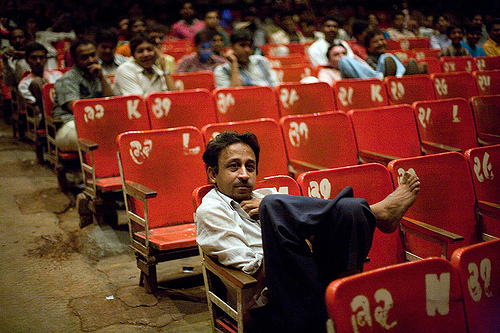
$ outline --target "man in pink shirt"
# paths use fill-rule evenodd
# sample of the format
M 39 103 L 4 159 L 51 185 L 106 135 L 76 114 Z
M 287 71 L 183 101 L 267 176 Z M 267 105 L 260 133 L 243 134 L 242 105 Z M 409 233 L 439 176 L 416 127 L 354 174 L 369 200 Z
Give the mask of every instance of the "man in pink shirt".
M 195 16 L 195 11 L 191 2 L 185 2 L 182 6 L 180 12 L 182 19 L 178 21 L 172 25 L 172 33 L 174 37 L 181 38 L 189 38 L 193 39 L 196 33 L 197 32 L 205 28 L 205 22 L 198 20 Z

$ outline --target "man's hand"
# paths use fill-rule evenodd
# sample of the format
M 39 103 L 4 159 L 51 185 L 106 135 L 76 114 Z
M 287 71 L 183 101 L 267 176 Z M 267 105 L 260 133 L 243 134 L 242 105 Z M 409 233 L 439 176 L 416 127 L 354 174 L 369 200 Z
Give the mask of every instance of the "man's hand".
M 234 54 L 234 50 L 230 49 L 225 52 L 224 51 L 223 57 L 227 59 L 231 64 L 238 64 L 238 61 L 235 55 Z
M 100 64 L 92 64 L 88 66 L 87 65 L 88 72 L 92 75 L 100 79 L 103 78 L 102 68 Z
M 240 203 L 240 205 L 244 211 L 248 213 L 249 216 L 255 219 L 258 219 L 259 209 L 258 211 L 262 198 L 254 198 L 249 200 L 245 200 Z

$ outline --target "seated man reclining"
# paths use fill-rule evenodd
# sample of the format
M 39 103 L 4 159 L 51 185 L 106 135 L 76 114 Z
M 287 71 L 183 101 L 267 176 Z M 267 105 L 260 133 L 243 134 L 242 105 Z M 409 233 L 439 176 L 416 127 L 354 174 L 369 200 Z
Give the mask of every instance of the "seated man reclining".
M 420 187 L 419 178 L 406 172 L 400 186 L 382 201 L 370 206 L 364 199 L 353 198 L 352 188 L 348 187 L 332 200 L 277 194 L 269 189 L 255 190 L 260 148 L 255 135 L 251 133 L 239 134 L 235 132 L 225 131 L 209 142 L 203 156 L 210 182 L 216 186 L 204 198 L 196 213 L 197 241 L 204 253 L 217 259 L 221 264 L 234 267 L 254 276 L 259 282 L 260 289 L 251 301 L 252 315 L 263 332 L 324 332 L 327 317 L 324 296 L 327 285 L 334 279 L 361 271 L 370 248 L 375 227 L 386 233 L 394 232 L 398 228 L 400 219 L 416 199 Z

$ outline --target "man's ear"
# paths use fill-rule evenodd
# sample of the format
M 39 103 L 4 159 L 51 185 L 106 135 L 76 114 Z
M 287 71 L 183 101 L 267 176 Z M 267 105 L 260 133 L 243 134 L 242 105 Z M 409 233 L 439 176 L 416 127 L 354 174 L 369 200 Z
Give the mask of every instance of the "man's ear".
M 212 184 L 216 184 L 216 177 L 217 173 L 214 167 L 209 167 L 207 168 L 207 172 L 209 179 L 210 183 Z

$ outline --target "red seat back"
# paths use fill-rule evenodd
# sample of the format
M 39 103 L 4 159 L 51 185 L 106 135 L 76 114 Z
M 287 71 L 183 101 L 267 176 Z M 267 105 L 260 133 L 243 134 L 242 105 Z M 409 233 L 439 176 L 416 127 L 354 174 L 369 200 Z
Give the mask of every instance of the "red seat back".
M 477 67 L 479 71 L 488 70 L 500 69 L 500 56 L 483 56 L 481 57 L 475 57 L 474 59 L 476 63 Z
M 391 176 L 388 171 L 383 165 L 374 163 L 365 164 L 332 169 L 305 172 L 296 179 L 302 190 L 303 195 L 327 199 L 332 199 L 343 189 L 349 185 L 353 188 L 355 197 L 360 198 L 364 198 L 371 205 L 381 201 L 394 190 Z M 398 232 L 394 232 L 390 234 L 385 234 L 376 229 L 373 238 L 372 246 L 368 255 L 370 261 L 364 264 L 364 271 L 370 270 L 398 263 L 404 262 L 405 258 L 400 237 Z
M 442 99 L 459 97 L 464 98 L 467 100 L 472 97 L 478 95 L 476 80 L 471 73 L 465 72 L 452 72 L 448 73 L 435 73 L 430 75 L 433 82 L 437 99 Z
M 359 151 L 365 151 L 378 153 L 400 158 L 405 157 L 417 156 L 421 155 L 420 141 L 417 127 L 412 107 L 408 105 L 398 105 L 360 110 L 352 110 L 348 113 L 353 125 L 356 140 Z
M 326 303 L 328 316 L 333 322 L 336 333 L 369 332 L 373 333 L 398 332 L 418 333 L 423 332 L 433 333 L 442 332 L 468 332 L 464 314 L 462 296 L 458 274 L 453 268 L 450 262 L 440 258 L 433 258 L 424 260 L 400 264 L 335 280 L 328 287 L 326 291 Z
M 211 91 L 216 88 L 215 87 L 214 75 L 212 71 L 196 71 L 198 72 L 180 73 L 172 73 L 171 75 L 174 81 L 174 84 L 177 90 L 185 90 L 202 88 Z
M 296 64 L 294 65 L 290 65 L 279 67 L 274 68 L 279 82 L 300 82 L 300 80 L 306 77 L 313 75 L 313 69 L 310 64 Z
M 281 116 L 316 113 L 319 112 L 332 111 L 336 110 L 336 106 L 334 100 L 332 88 L 326 82 L 318 82 L 316 83 L 283 83 L 278 85 L 275 89 L 279 105 L 279 109 Z
M 98 144 L 98 148 L 94 152 L 94 164 L 95 172 L 97 177 L 110 177 L 119 175 L 119 171 L 116 153 L 118 149 L 116 139 L 119 134 L 127 131 L 142 130 L 146 130 L 150 128 L 148 115 L 145 103 L 142 96 L 134 95 L 78 100 L 73 105 L 73 111 L 79 139 L 86 139 Z M 85 158 L 87 163 L 91 163 L 86 156 Z
M 217 116 L 218 122 L 225 122 L 249 120 L 263 118 L 272 118 L 278 120 L 279 116 L 277 101 L 274 91 L 271 87 L 265 86 L 248 86 L 244 87 L 224 88 L 218 88 L 213 91 L 213 97 L 217 112 Z
M 441 52 L 441 49 L 427 48 L 414 48 L 412 51 L 415 53 L 416 59 L 421 59 L 427 57 L 432 57 L 436 58 L 438 57 L 440 52 Z
M 413 105 L 421 140 L 442 144 L 460 149 L 464 151 L 470 148 L 477 146 L 477 138 L 473 114 L 469 103 L 464 98 L 452 98 L 454 99 L 435 100 L 415 102 Z
M 436 98 L 432 81 L 428 75 L 412 75 L 410 76 L 405 76 L 398 78 L 393 76 L 384 78 L 386 86 L 390 104 L 411 104 L 417 101 L 436 99 Z
M 492 332 L 497 331 L 500 326 L 500 284 L 500 272 L 498 268 L 500 267 L 500 239 L 477 244 L 459 249 L 454 252 L 452 258 L 452 264 L 458 272 L 460 277 L 467 321 L 469 332 Z
M 54 83 L 47 83 L 43 85 L 42 89 L 43 103 L 44 108 L 45 116 L 51 117 L 52 115 L 52 111 L 54 106 L 55 98 L 55 94 Z
M 442 73 L 441 63 L 437 57 L 432 57 L 428 56 L 430 57 L 425 57 L 417 59 L 416 58 L 417 63 L 422 64 L 426 64 L 427 68 L 427 74 L 438 73 Z
M 331 168 L 358 164 L 356 144 L 351 124 L 346 113 L 335 111 L 321 113 L 306 115 L 296 115 L 283 117 L 280 121 L 290 162 L 294 167 L 298 173 L 319 168 Z
M 386 89 L 383 82 L 381 80 L 374 78 L 369 79 L 344 79 L 335 82 L 333 86 L 334 94 L 338 110 L 347 111 L 354 109 L 370 108 L 371 107 L 384 106 L 388 105 L 388 98 Z
M 476 200 L 471 176 L 467 162 L 461 153 L 444 153 L 390 161 L 388 168 L 396 183 L 405 171 L 414 172 L 418 175 L 421 185 L 417 199 L 407 212 L 405 216 L 437 227 L 464 237 L 464 241 L 454 244 L 449 244 L 447 258 L 458 247 L 470 245 L 479 241 L 479 236 L 476 231 Z M 417 238 L 412 235 L 407 234 L 405 243 L 408 250 L 421 257 L 439 256 L 442 252 L 438 245 Z
M 170 39 L 164 40 L 161 47 L 162 53 L 167 54 L 172 50 L 177 49 L 185 49 L 190 52 L 194 52 L 195 51 L 194 47 L 194 43 L 193 39 L 189 38 L 186 38 L 182 39 Z
M 257 137 L 261 148 L 258 170 L 257 180 L 262 180 L 266 177 L 276 175 L 288 175 L 288 165 L 285 145 L 279 124 L 275 119 L 261 119 L 237 122 L 210 124 L 202 128 L 203 135 L 206 143 L 207 143 L 218 134 L 226 130 L 235 131 L 239 133 L 250 132 L 254 133 Z
M 293 53 L 295 54 L 291 54 L 284 56 L 266 56 L 266 57 L 270 62 L 272 67 L 274 68 L 278 68 L 284 66 L 303 64 L 309 64 L 307 57 L 303 54 L 297 53 Z
M 500 94 L 500 69 L 496 70 L 488 70 L 472 72 L 477 81 L 479 95 L 491 95 Z
M 194 90 L 163 92 L 157 92 L 147 95 L 146 100 L 152 129 L 156 129 L 183 126 L 194 126 L 200 128 L 207 124 L 216 122 L 216 115 L 211 93 L 205 89 L 196 89 Z
M 148 208 L 149 228 L 187 223 L 193 221 L 193 207 L 191 203 L 191 196 L 193 189 L 207 183 L 205 167 L 202 157 L 204 146 L 202 135 L 199 129 L 185 126 L 177 128 L 143 131 L 127 132 L 118 136 L 118 141 L 124 177 L 125 181 L 131 181 L 142 185 L 157 192 L 157 197 L 149 200 Z M 136 205 L 135 210 L 138 215 L 143 216 L 142 205 Z
M 492 213 L 487 215 L 483 213 L 483 232 L 496 237 L 500 237 L 500 224 L 498 219 L 500 216 L 500 175 L 500 159 L 500 144 L 475 148 L 467 150 L 464 155 L 468 161 L 473 180 L 475 193 L 480 205 L 483 203 L 489 203 L 490 211 L 496 211 L 496 214 Z
M 469 56 L 454 56 L 452 57 L 444 56 L 439 58 L 442 66 L 443 72 L 462 72 L 460 71 L 472 72 L 477 70 L 477 66 L 475 61 L 473 57 Z
M 500 143 L 500 94 L 496 95 L 486 96 L 479 96 L 471 98 L 471 103 L 475 118 L 477 132 L 479 139 L 487 143 L 492 144 Z
M 284 52 L 289 52 L 286 54 L 306 54 L 307 48 L 312 43 L 297 43 L 293 42 L 295 43 L 283 44 L 268 43 L 261 46 L 262 52 L 263 50 L 264 55 L 269 56 L 276 56 L 283 55 Z

